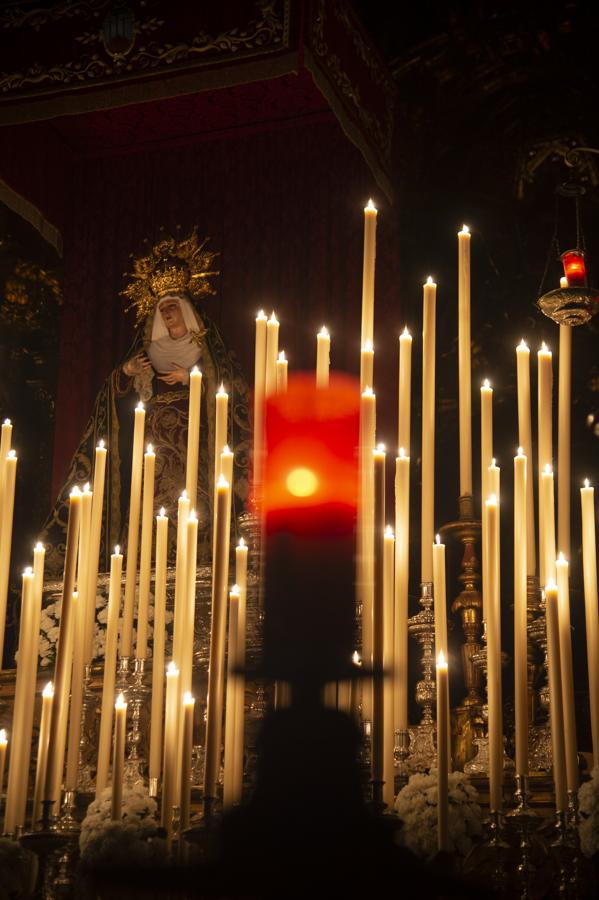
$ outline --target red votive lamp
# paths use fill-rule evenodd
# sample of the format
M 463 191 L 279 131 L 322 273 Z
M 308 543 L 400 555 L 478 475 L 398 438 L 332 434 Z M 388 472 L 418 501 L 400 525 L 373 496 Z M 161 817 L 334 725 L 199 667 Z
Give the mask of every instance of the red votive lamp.
M 584 251 L 577 249 L 573 249 L 563 253 L 560 258 L 563 264 L 565 276 L 568 282 L 568 287 L 587 287 L 587 276 L 584 255 Z
M 346 376 L 332 375 L 327 390 L 317 390 L 312 373 L 290 377 L 287 392 L 269 397 L 266 408 L 266 458 L 262 498 L 266 536 L 266 566 L 263 664 L 271 676 L 297 684 L 298 680 L 320 683 L 341 677 L 351 671 L 355 604 L 354 583 L 355 529 L 358 493 L 359 383 Z

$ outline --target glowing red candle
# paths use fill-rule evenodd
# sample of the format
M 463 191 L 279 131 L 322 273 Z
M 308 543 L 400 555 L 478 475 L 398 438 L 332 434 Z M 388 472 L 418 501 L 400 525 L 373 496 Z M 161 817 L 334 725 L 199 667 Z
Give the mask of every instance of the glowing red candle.
M 565 277 L 567 278 L 569 287 L 587 287 L 587 276 L 583 250 L 575 249 L 569 250 L 563 253 L 560 258 L 563 264 Z
M 355 524 L 358 492 L 359 384 L 347 376 L 331 375 L 328 391 L 317 390 L 311 373 L 290 378 L 287 393 L 269 397 L 266 410 L 266 461 L 263 490 L 263 505 L 266 529 L 266 573 L 264 665 L 277 677 L 290 680 L 300 677 L 331 680 L 347 669 L 353 648 Z

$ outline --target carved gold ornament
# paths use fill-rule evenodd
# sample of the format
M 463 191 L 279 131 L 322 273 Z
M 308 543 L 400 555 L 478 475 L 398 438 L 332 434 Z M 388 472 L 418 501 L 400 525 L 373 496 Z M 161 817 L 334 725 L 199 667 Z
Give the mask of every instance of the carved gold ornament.
M 121 293 L 131 301 L 125 310 L 136 309 L 136 328 L 153 312 L 158 300 L 170 293 L 184 293 L 194 298 L 215 294 L 210 277 L 218 275 L 219 271 L 212 268 L 213 261 L 218 254 L 205 248 L 209 238 L 200 241 L 195 227 L 189 236 L 183 240 L 170 236 L 162 239 L 154 245 L 148 255 L 134 259 L 133 272 L 127 273 L 133 280 Z
M 18 261 L 13 272 L 4 283 L 2 303 L 0 307 L 0 317 L 7 323 L 33 329 L 41 328 L 48 317 L 53 315 L 54 310 L 62 304 L 62 290 L 58 278 L 51 272 L 32 262 Z

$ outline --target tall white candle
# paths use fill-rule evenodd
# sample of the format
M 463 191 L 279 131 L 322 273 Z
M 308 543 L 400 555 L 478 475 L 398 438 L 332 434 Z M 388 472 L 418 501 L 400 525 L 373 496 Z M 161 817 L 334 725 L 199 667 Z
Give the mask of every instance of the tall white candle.
M 123 557 L 117 544 L 111 558 L 109 592 L 107 611 L 107 623 L 104 666 L 104 673 L 101 706 L 100 728 L 98 742 L 98 755 L 96 779 L 96 799 L 99 799 L 108 782 L 108 775 L 110 759 L 117 658 L 118 630 L 120 607 Z
M 526 510 L 527 458 L 519 447 L 518 454 L 514 459 L 514 661 L 515 695 L 516 751 L 516 774 L 527 776 L 529 772 L 528 739 L 528 690 L 527 633 Z
M 395 794 L 394 783 L 394 695 L 395 691 L 394 670 L 394 571 L 395 537 L 389 525 L 384 532 L 383 563 L 383 669 L 385 673 L 384 692 L 384 706 L 383 739 L 384 743 L 383 786 L 383 801 L 391 811 L 394 807 Z
M 275 393 L 276 389 L 276 362 L 278 355 L 279 329 L 279 323 L 273 310 L 273 312 L 267 322 L 266 331 L 266 358 L 265 381 L 265 396 L 268 397 Z
M 403 448 L 406 456 L 410 457 L 411 425 L 411 371 L 412 337 L 406 326 L 399 338 L 399 380 L 398 403 L 398 447 Z
M 11 737 L 11 750 L 4 824 L 4 833 L 14 834 L 16 827 L 25 825 L 25 817 L 31 743 L 31 719 L 27 730 L 27 711 L 33 707 L 35 695 L 35 671 L 37 667 L 37 646 L 35 653 L 35 659 L 31 632 L 34 618 L 34 576 L 31 568 L 27 568 L 22 577 L 21 615 L 15 688 Z M 39 639 L 39 625 L 35 638 Z M 33 658 L 35 662 L 35 670 L 31 665 Z
M 70 493 L 64 568 L 61 612 L 54 678 L 55 692 L 51 718 L 47 769 L 43 800 L 53 801 L 52 807 L 48 810 L 49 814 L 53 814 L 58 795 L 63 772 L 69 694 L 72 664 L 74 629 L 77 602 L 73 590 L 74 586 L 79 535 L 81 500 L 81 491 L 76 487 Z
M 560 656 L 562 684 L 562 693 L 564 712 L 564 728 L 567 790 L 573 792 L 578 790 L 578 765 L 573 668 L 571 632 L 568 562 L 560 552 L 556 565 L 558 595 Z
M 137 659 L 145 659 L 147 655 L 149 595 L 150 589 L 153 534 L 153 523 L 156 457 L 152 444 L 148 444 L 144 457 L 143 478 L 143 492 L 140 565 L 136 652 Z
M 185 597 L 183 610 L 185 614 L 185 625 L 182 637 L 180 663 L 180 694 L 191 693 L 193 664 L 193 655 L 195 624 L 196 587 L 197 573 L 196 569 L 197 555 L 198 520 L 194 510 L 192 510 L 187 521 L 187 569 Z
M 585 484 L 581 489 L 582 545 L 587 649 L 587 661 L 589 688 L 589 697 L 594 766 L 599 765 L 599 607 L 597 583 L 596 536 L 595 521 L 594 489 L 586 479 Z
M 555 583 L 551 582 L 545 588 L 547 640 L 548 676 L 550 698 L 550 717 L 552 748 L 552 769 L 555 791 L 556 812 L 565 812 L 567 808 L 564 724 L 559 628 L 558 593 Z
M 323 326 L 317 336 L 317 350 L 316 373 L 316 386 L 319 388 L 325 388 L 329 386 L 330 350 L 331 339 L 327 328 Z
M 51 713 L 54 694 L 52 682 L 48 682 L 42 693 L 42 706 L 38 746 L 36 769 L 31 821 L 33 829 L 41 818 L 42 808 L 42 801 L 46 775 L 48 751 L 48 743 Z
M 131 656 L 132 648 L 132 639 L 136 589 L 139 539 L 141 495 L 143 457 L 143 444 L 145 424 L 145 410 L 141 401 L 136 408 L 135 415 L 130 498 L 129 524 L 127 538 L 126 577 L 121 642 L 121 656 L 127 658 Z
M 572 355 L 572 327 L 567 325 L 560 325 L 558 391 L 558 486 L 558 502 L 557 506 L 558 514 L 557 543 L 558 550 L 570 557 L 570 527 L 571 449 L 571 405 Z
M 177 542 L 176 555 L 175 594 L 174 611 L 172 656 L 175 661 L 180 661 L 181 651 L 181 643 L 186 621 L 185 606 L 185 595 L 187 571 L 187 522 L 190 511 L 190 502 L 184 490 L 178 502 Z
M 374 306 L 376 243 L 377 210 L 370 198 L 364 210 L 364 241 L 363 264 L 362 307 L 361 342 L 361 346 L 365 345 L 367 341 L 373 342 L 374 338 L 373 332 L 374 326 Z
M 4 460 L 1 521 L 0 562 L 0 668 L 2 668 L 5 635 L 5 631 L 12 539 L 13 518 L 16 475 L 17 458 L 14 450 L 9 450 Z
M 206 745 L 204 779 L 204 795 L 205 811 L 210 813 L 216 796 L 216 788 L 220 766 L 224 678 L 224 647 L 226 620 L 226 591 L 228 570 L 227 545 L 227 538 L 229 531 L 229 521 L 227 514 L 230 490 L 230 484 L 221 475 L 216 490 L 216 520 L 215 543 L 212 590 L 212 610 L 210 648 L 210 660 L 206 717 Z
M 503 762 L 502 695 L 501 676 L 501 636 L 499 574 L 499 508 L 496 495 L 485 501 L 487 534 L 486 539 L 487 550 L 486 555 L 487 566 L 484 573 L 487 583 L 485 599 L 487 646 L 488 731 L 489 739 L 489 783 L 490 811 L 499 812 L 502 808 Z
M 400 447 L 399 455 L 396 459 L 395 494 L 395 525 L 396 531 L 395 554 L 395 676 L 394 713 L 395 729 L 402 732 L 408 728 L 408 607 L 409 561 L 410 459 Z
M 8 741 L 7 734 L 5 729 L 0 729 L 0 797 L 2 796 L 4 787 L 4 776 Z
M 161 770 L 162 736 L 162 725 L 164 702 L 164 682 L 165 646 L 166 581 L 168 536 L 168 518 L 163 507 L 156 519 L 155 580 L 154 622 L 152 656 L 152 688 L 150 734 L 149 777 L 151 787 L 156 790 Z
M 126 727 L 127 704 L 122 693 L 118 697 L 115 704 L 115 725 L 112 770 L 112 784 L 111 817 L 113 821 L 122 821 L 122 806 Z
M 374 471 L 374 592 L 373 615 L 372 662 L 375 671 L 381 671 L 384 667 L 384 591 L 385 584 L 384 557 L 385 504 L 385 477 L 386 455 L 383 445 L 379 444 L 373 453 Z M 384 753 L 385 749 L 384 730 L 384 687 L 383 678 L 371 678 L 372 690 L 371 746 L 371 767 L 373 787 L 373 800 L 377 801 L 377 792 L 384 779 Z
M 530 369 L 530 351 L 523 338 L 516 349 L 517 370 L 518 415 L 519 437 L 518 442 L 527 458 L 528 463 L 527 496 L 527 574 L 533 577 L 536 573 L 536 555 L 533 466 L 531 412 Z
M 422 434 L 421 457 L 422 486 L 421 523 L 421 583 L 432 583 L 432 545 L 434 532 L 435 424 L 435 370 L 436 348 L 436 285 L 430 276 L 423 288 L 423 358 L 422 381 Z
M 182 718 L 183 726 L 182 731 L 181 754 L 180 770 L 181 774 L 180 793 L 180 830 L 183 831 L 189 827 L 190 821 L 191 791 L 191 767 L 193 736 L 193 725 L 195 700 L 191 693 L 186 692 L 183 697 Z
M 89 546 L 87 591 L 86 596 L 86 616 L 84 662 L 87 666 L 92 663 L 95 621 L 97 588 L 103 512 L 107 450 L 104 440 L 100 440 L 95 450 L 95 459 L 92 490 L 93 495 L 91 515 L 91 524 Z
M 374 383 L 374 349 L 371 341 L 367 341 L 361 348 L 360 367 L 360 391 L 363 392 L 368 388 L 372 388 Z
M 446 583 L 445 545 L 441 543 L 440 535 L 437 534 L 432 548 L 433 562 L 433 585 L 435 628 L 435 658 L 442 650 L 446 659 L 448 655 L 447 628 Z
M 481 488 L 483 501 L 489 496 L 490 488 L 488 481 L 488 467 L 492 464 L 493 452 L 493 392 L 488 379 L 485 379 L 480 389 L 481 411 Z
M 195 508 L 197 501 L 199 453 L 201 418 L 201 406 L 202 374 L 196 365 L 190 371 L 189 394 L 189 410 L 186 473 L 186 491 L 191 503 Z
M 287 391 L 288 381 L 288 361 L 286 357 L 285 351 L 280 351 L 276 363 L 276 393 L 284 393 Z
M 555 565 L 556 553 L 555 530 L 554 478 L 551 466 L 547 463 L 540 475 L 539 500 L 544 512 L 543 518 L 539 523 L 539 539 L 540 557 L 543 562 L 541 570 L 541 581 L 546 584 L 556 579 Z
M 448 666 L 445 654 L 441 651 L 437 657 L 436 672 L 437 722 L 437 761 L 438 782 L 437 787 L 438 793 L 437 798 L 438 850 L 443 851 L 448 851 L 448 768 L 450 731 L 449 722 L 449 714 Z
M 262 475 L 264 440 L 264 411 L 266 368 L 266 355 L 267 317 L 261 309 L 256 319 L 255 344 L 254 406 L 254 437 L 253 470 L 254 489 L 255 495 L 259 490 L 259 486 L 262 482 Z
M 221 473 L 221 466 L 220 455 L 224 447 L 228 441 L 228 393 L 226 392 L 223 383 L 216 394 L 216 408 L 215 431 L 214 454 L 214 481 L 215 485 Z
M 229 593 L 229 622 L 227 652 L 227 673 L 225 719 L 224 756 L 223 805 L 225 809 L 229 809 L 234 805 L 240 802 L 240 797 L 236 795 L 235 763 L 236 749 L 236 715 L 237 689 L 238 646 L 239 630 L 238 626 L 239 612 L 239 587 L 235 584 Z
M 358 584 L 362 609 L 362 656 L 368 666 L 372 664 L 372 625 L 374 589 L 374 483 L 373 452 L 375 444 L 376 416 L 376 396 L 368 386 L 361 395 L 360 420 L 360 485 L 358 530 L 359 534 L 359 552 L 358 561 L 359 565 Z M 366 721 L 370 721 L 371 711 L 371 693 L 366 681 L 363 686 L 363 715 Z
M 553 469 L 552 434 L 552 355 L 544 342 L 537 355 L 538 359 L 538 466 L 539 482 L 547 464 Z M 551 578 L 547 575 L 548 565 L 545 555 L 544 545 L 541 536 L 541 524 L 539 524 L 539 573 L 542 584 L 546 584 Z M 539 523 L 544 523 L 545 515 L 542 492 L 539 484 Z
M 172 831 L 173 798 L 175 794 L 175 780 L 178 772 L 177 755 L 179 710 L 179 670 L 172 660 L 167 667 L 166 678 L 166 696 L 163 773 L 162 782 L 161 825 L 166 831 L 170 839 Z
M 460 495 L 472 495 L 472 464 L 471 357 L 470 264 L 470 232 L 465 224 L 458 234 L 458 356 L 459 378 L 459 415 L 460 455 Z
M 248 548 L 242 537 L 236 549 L 236 564 L 235 583 L 239 590 L 238 616 L 237 655 L 239 669 L 245 667 L 246 653 L 246 621 L 247 599 L 247 574 Z M 234 796 L 242 800 L 244 761 L 245 691 L 245 678 L 241 673 L 237 678 L 237 688 L 235 704 L 235 754 L 233 767 L 234 771 Z

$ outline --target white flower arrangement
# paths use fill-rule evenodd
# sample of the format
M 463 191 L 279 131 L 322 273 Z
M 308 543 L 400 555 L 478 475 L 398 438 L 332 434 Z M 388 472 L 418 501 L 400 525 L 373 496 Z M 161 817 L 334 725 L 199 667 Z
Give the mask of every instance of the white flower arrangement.
M 437 770 L 432 768 L 429 774 L 413 774 L 398 794 L 395 803 L 395 809 L 403 824 L 399 837 L 399 842 L 420 857 L 429 860 L 433 858 L 437 851 Z M 448 797 L 449 801 L 448 824 L 449 851 L 465 857 L 473 846 L 473 838 L 482 834 L 483 813 L 478 801 L 478 793 L 467 777 L 463 772 L 454 772 L 449 774 L 448 783 Z
M 123 790 L 123 811 L 121 820 L 117 822 L 111 820 L 111 808 L 112 788 L 106 788 L 98 799 L 94 800 L 88 807 L 86 815 L 82 823 L 79 839 L 80 852 L 83 857 L 103 852 L 103 845 L 110 845 L 124 835 L 139 841 L 145 841 L 149 838 L 155 836 L 158 826 L 156 801 L 147 794 L 140 785 L 129 788 Z
M 47 605 L 42 609 L 40 621 L 40 630 L 39 653 L 41 667 L 48 667 L 54 662 L 59 631 L 62 600 L 58 600 Z M 94 624 L 93 659 L 103 659 L 105 654 L 108 594 L 98 593 L 96 597 L 96 608 Z M 172 640 L 172 628 L 173 612 L 168 609 L 165 614 L 165 621 L 167 634 L 166 643 L 166 653 L 169 654 Z M 151 592 L 148 613 L 148 637 L 151 638 L 153 631 L 154 607 L 154 596 Z M 136 629 L 132 632 L 134 642 L 136 637 Z M 121 630 L 122 618 L 119 622 L 119 634 Z M 148 650 L 151 657 L 151 643 Z
M 592 857 L 599 853 L 599 768 L 595 767 L 592 771 L 590 779 L 581 785 L 578 792 L 579 812 L 579 833 L 581 849 L 585 856 Z

